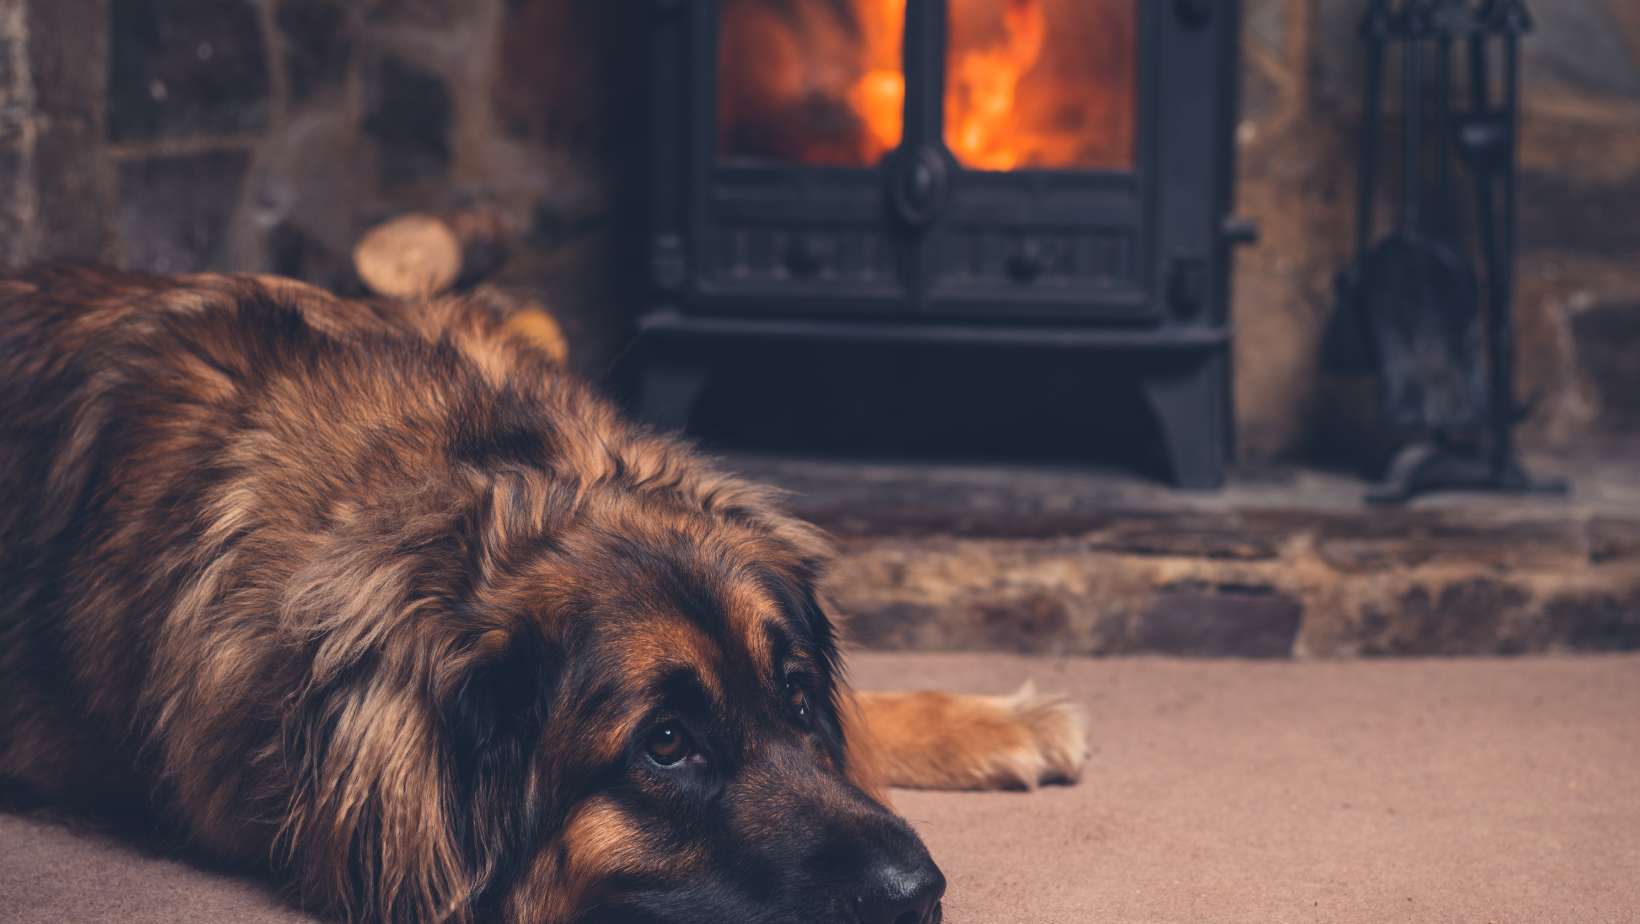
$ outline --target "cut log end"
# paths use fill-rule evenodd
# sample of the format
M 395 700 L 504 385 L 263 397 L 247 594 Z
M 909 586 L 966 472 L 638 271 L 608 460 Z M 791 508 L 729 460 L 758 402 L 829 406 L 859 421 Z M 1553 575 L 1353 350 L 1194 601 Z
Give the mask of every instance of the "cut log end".
M 462 276 L 463 246 L 448 224 L 436 217 L 427 214 L 413 213 L 393 219 L 372 229 L 356 245 L 353 256 L 355 270 L 362 281 L 373 291 L 381 295 L 399 298 L 427 297 L 445 291 Z

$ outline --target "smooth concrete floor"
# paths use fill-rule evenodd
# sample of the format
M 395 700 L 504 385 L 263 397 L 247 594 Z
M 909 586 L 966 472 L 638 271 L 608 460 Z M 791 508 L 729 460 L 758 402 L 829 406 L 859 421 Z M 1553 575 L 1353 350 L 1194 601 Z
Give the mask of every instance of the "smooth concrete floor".
M 1053 924 L 1057 922 L 1351 922 L 1453 922 L 1535 924 L 1640 921 L 1640 655 L 1439 660 L 1277 661 L 1031 658 L 990 654 L 867 654 L 852 659 L 852 677 L 861 688 L 940 688 L 1005 693 L 1031 677 L 1041 690 L 1065 690 L 1087 709 L 1092 752 L 1080 784 L 1028 793 L 895 793 L 896 807 L 914 822 L 949 879 L 945 920 L 951 924 Z M 222 875 L 39 818 L 0 815 L 0 922 L 285 924 L 313 920 L 283 906 L 265 883 Z

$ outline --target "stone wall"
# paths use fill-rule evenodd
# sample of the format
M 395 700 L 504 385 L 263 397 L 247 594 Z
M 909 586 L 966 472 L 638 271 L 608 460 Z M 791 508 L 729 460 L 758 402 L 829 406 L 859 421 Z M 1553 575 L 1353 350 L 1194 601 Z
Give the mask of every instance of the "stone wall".
M 37 176 L 35 184 L 3 184 L 10 195 L 0 207 L 0 242 L 9 265 L 40 259 L 112 262 L 138 271 L 244 270 L 283 273 L 340 291 L 358 290 L 348 259 L 352 244 L 367 227 L 402 210 L 497 206 L 509 217 L 519 244 L 502 282 L 544 290 L 592 371 L 613 352 L 643 291 L 634 254 L 641 253 L 643 150 L 643 34 L 626 28 L 648 10 L 639 0 L 0 0 L 0 40 L 9 51 L 0 74 L 0 169 Z M 85 228 L 112 229 L 105 247 L 53 240 L 52 214 L 71 210 Z M 46 175 L 67 148 L 87 153 L 97 166 L 95 181 Z
M 600 374 L 629 341 L 631 316 L 643 305 L 647 19 L 653 4 L 641 0 L 0 0 L 0 264 L 46 259 L 113 263 L 145 271 L 252 270 L 284 273 L 344 291 L 356 288 L 346 255 L 366 227 L 400 210 L 487 204 L 510 215 L 521 242 L 502 281 L 540 289 L 566 323 L 578 366 Z M 1526 41 L 1520 316 L 1523 392 L 1539 399 L 1523 433 L 1529 446 L 1551 450 L 1640 435 L 1640 78 L 1640 6 L 1629 0 L 1537 0 L 1538 32 Z M 1352 34 L 1364 0 L 1245 0 L 1238 211 L 1262 223 L 1263 243 L 1239 251 L 1236 280 L 1238 450 L 1244 458 L 1336 456 L 1356 460 L 1372 456 L 1370 384 L 1320 375 L 1317 344 L 1332 301 L 1332 276 L 1349 254 L 1362 48 Z
M 101 147 L 104 117 L 104 82 L 102 68 L 84 63 L 107 61 L 106 8 L 101 0 L 0 0 L 0 266 L 45 259 L 79 263 L 107 263 L 117 258 L 118 245 L 112 224 L 112 184 Z
M 1250 470 L 1220 492 L 1178 492 L 1131 475 L 1084 468 L 963 466 L 732 456 L 728 462 L 757 480 L 788 491 L 795 513 L 836 536 L 841 550 L 828 587 L 851 640 L 870 648 L 1010 651 L 1089 655 L 1152 653 L 1192 656 L 1309 657 L 1508 654 L 1640 649 L 1640 469 L 1623 459 L 1562 460 L 1578 491 L 1567 501 L 1449 492 L 1408 507 L 1362 505 L 1359 480 L 1346 474 L 1272 467 L 1256 480 Z

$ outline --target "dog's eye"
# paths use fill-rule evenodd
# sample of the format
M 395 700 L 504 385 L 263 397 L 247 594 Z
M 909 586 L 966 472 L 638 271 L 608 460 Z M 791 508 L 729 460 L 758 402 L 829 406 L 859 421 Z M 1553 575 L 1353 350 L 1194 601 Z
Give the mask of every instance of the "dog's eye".
M 655 762 L 663 766 L 669 766 L 680 761 L 690 754 L 689 738 L 682 728 L 674 724 L 668 723 L 657 727 L 651 734 L 646 744 L 646 751 Z
M 798 717 L 806 717 L 808 713 L 808 706 L 806 694 L 801 684 L 792 679 L 788 679 L 785 684 L 785 693 L 787 700 Z

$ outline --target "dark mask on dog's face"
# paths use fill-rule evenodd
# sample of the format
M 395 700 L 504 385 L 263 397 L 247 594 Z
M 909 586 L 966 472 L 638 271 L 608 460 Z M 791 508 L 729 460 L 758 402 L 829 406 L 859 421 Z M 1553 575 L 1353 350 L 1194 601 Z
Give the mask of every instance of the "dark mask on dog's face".
M 478 916 L 547 924 L 623 922 L 934 924 L 945 879 L 909 826 L 852 781 L 846 740 L 847 702 L 835 679 L 835 643 L 801 563 L 766 537 L 660 535 L 641 545 L 625 534 L 562 543 L 521 575 L 507 598 L 535 612 L 520 613 L 503 653 L 447 709 L 470 815 L 468 846 L 485 885 L 478 894 Z

